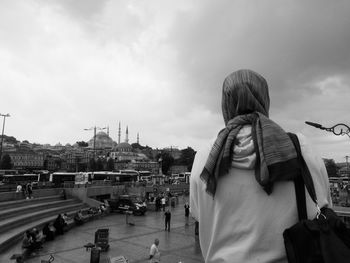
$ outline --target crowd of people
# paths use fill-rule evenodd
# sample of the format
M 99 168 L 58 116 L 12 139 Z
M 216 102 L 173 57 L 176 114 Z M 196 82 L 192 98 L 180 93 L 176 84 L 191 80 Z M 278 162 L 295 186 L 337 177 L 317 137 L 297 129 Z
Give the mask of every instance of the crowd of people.
M 67 223 L 64 218 L 68 218 L 67 214 L 62 215 L 58 214 L 57 218 L 52 222 L 46 223 L 41 232 L 36 227 L 31 230 L 27 230 L 24 235 L 22 242 L 23 256 L 26 257 L 35 255 L 37 250 L 43 249 L 43 243 L 47 241 L 53 241 L 56 235 L 64 235 L 64 227 Z
M 78 226 L 84 224 L 88 219 L 90 217 L 107 213 L 107 208 L 103 203 L 98 207 L 91 207 L 85 210 L 79 210 L 75 213 L 69 216 L 68 213 L 58 214 L 54 221 L 45 224 L 41 231 L 36 228 L 34 228 L 25 232 L 22 242 L 23 256 L 25 257 L 34 256 L 43 246 L 44 242 L 50 241 L 54 240 L 57 236 L 62 235 L 67 231 L 67 226 L 72 223 Z M 155 205 L 155 211 L 163 211 L 164 225 L 164 230 L 170 232 L 171 226 L 171 210 L 170 210 L 172 194 L 166 193 L 161 193 L 153 198 Z M 150 262 L 160 262 L 160 253 L 158 247 L 160 240 L 156 239 L 150 250 Z M 190 213 L 189 212 L 190 207 L 187 201 L 184 205 L 184 217 L 187 226 Z
M 173 206 L 175 205 L 173 198 L 177 198 L 170 192 L 166 193 L 163 192 L 156 195 L 157 196 L 152 196 L 149 200 L 150 202 L 154 202 L 155 206 L 155 211 L 164 211 L 165 213 L 166 207 L 166 206 L 170 204 Z
M 107 211 L 107 207 L 103 204 L 98 207 L 92 207 L 87 210 L 85 215 L 83 214 L 83 210 L 79 210 L 71 217 L 66 213 L 58 214 L 54 221 L 45 224 L 41 231 L 36 228 L 34 228 L 25 232 L 22 242 L 23 257 L 35 256 L 36 252 L 41 249 L 44 242 L 54 240 L 56 236 L 63 235 L 68 230 L 67 226 L 73 222 L 76 225 L 81 225 L 85 222 L 90 218 L 96 216 L 104 215 Z

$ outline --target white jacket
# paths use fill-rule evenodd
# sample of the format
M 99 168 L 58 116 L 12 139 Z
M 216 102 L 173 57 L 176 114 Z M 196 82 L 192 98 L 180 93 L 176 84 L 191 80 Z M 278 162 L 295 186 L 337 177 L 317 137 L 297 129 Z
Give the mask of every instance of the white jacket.
M 241 141 L 241 146 L 235 146 L 235 154 L 237 158 L 232 163 L 235 168 L 231 168 L 228 174 L 219 179 L 214 198 L 206 193 L 206 184 L 199 178 L 211 149 L 210 144 L 206 149 L 197 152 L 191 173 L 190 188 L 190 211 L 193 217 L 199 221 L 199 236 L 202 253 L 206 263 L 236 262 L 241 263 L 257 262 L 255 263 L 287 262 L 282 232 L 298 221 L 294 186 L 294 182 L 275 182 L 272 194 L 268 195 L 258 183 L 254 176 L 255 153 L 252 154 L 251 126 L 244 126 L 237 137 Z M 315 155 L 305 141 L 304 137 L 298 134 L 302 153 L 312 176 L 314 183 L 319 205 L 321 207 L 331 204 L 328 179 L 327 173 L 322 159 Z M 308 218 L 315 217 L 317 210 L 306 190 Z

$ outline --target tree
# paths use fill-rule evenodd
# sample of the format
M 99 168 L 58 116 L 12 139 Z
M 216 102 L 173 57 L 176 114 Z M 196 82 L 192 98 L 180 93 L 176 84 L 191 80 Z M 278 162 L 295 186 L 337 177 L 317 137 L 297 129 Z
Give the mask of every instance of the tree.
M 167 174 L 171 166 L 174 162 L 174 159 L 168 152 L 164 151 L 162 153 L 158 155 L 158 161 L 161 157 L 162 161 L 162 172 L 163 174 Z
M 338 175 L 338 167 L 336 165 L 335 161 L 332 159 L 323 159 L 326 169 L 327 169 L 328 177 L 337 177 Z
M 88 143 L 83 141 L 78 141 L 76 142 L 79 147 L 88 147 Z
M 12 169 L 13 166 L 12 161 L 10 155 L 6 154 L 4 155 L 3 156 L 0 164 L 0 168 L 3 169 Z
M 186 165 L 189 172 L 190 170 L 191 172 L 194 159 L 196 152 L 191 147 L 187 147 L 186 149 L 181 150 L 181 156 L 179 162 L 179 164 Z

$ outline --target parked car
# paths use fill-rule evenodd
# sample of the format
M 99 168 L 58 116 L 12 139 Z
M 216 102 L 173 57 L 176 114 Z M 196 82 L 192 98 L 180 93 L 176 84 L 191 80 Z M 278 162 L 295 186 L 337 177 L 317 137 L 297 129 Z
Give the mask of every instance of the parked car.
M 111 211 L 114 211 L 123 213 L 127 212 L 131 212 L 135 215 L 143 215 L 146 213 L 147 209 L 146 203 L 141 201 L 137 196 L 123 195 L 116 199 L 109 199 L 108 201 Z

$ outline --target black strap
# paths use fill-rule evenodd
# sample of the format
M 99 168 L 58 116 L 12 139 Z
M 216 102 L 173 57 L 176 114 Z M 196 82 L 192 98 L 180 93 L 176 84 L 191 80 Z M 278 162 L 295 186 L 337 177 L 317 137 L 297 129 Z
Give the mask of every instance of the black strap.
M 317 204 L 316 192 L 314 186 L 310 172 L 302 155 L 299 141 L 297 136 L 292 133 L 288 133 L 288 134 L 292 141 L 296 150 L 299 162 L 301 166 L 300 174 L 294 181 L 296 196 L 298 213 L 299 221 L 303 219 L 307 219 L 306 199 L 305 192 L 305 185 L 313 201 Z
M 302 177 L 301 173 L 294 181 L 295 191 L 297 204 L 298 214 L 299 221 L 303 221 L 301 220 L 307 219 L 306 197 L 305 194 L 305 186 Z

